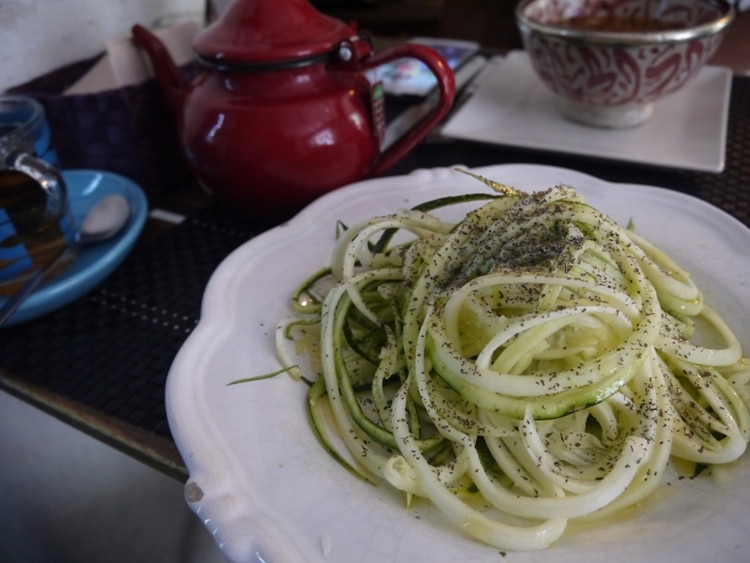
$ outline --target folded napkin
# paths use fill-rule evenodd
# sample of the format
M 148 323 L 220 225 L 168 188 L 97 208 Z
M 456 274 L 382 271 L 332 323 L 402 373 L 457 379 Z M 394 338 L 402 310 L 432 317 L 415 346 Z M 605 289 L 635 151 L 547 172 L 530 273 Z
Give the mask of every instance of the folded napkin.
M 105 42 L 105 54 L 100 59 L 86 74 L 64 91 L 64 95 L 73 95 L 90 94 L 143 83 L 153 75 L 150 65 L 139 49 L 130 38 L 119 38 Z M 192 42 L 199 29 L 198 23 L 191 20 L 163 29 L 154 30 L 155 34 L 163 41 L 178 66 L 182 66 L 189 63 L 195 59 L 195 54 L 192 48 Z

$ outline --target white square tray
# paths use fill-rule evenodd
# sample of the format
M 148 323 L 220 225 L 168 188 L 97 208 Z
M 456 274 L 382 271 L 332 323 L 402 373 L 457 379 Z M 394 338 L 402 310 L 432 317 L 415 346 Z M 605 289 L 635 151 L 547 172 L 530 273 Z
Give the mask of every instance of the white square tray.
M 446 137 L 603 158 L 661 166 L 719 173 L 724 169 L 729 100 L 732 72 L 724 67 L 705 67 L 696 78 L 683 89 L 657 103 L 652 118 L 642 126 L 628 129 L 600 129 L 581 125 L 568 120 L 561 113 L 559 99 L 547 89 L 533 71 L 527 53 L 515 51 L 506 56 L 493 58 L 471 87 L 472 95 L 444 125 L 441 134 Z

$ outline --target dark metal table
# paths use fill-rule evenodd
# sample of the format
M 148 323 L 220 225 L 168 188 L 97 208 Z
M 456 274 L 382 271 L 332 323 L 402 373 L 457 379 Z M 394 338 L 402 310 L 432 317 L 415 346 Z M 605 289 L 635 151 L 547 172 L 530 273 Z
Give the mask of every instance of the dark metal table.
M 203 290 L 212 272 L 232 250 L 280 220 L 238 215 L 220 203 L 197 194 L 193 186 L 177 197 L 167 198 L 177 211 L 190 210 L 187 220 L 169 229 L 152 219 L 137 248 L 108 280 L 77 302 L 37 320 L 0 330 L 0 387 L 180 480 L 188 474 L 172 439 L 165 412 L 164 387 L 172 360 L 199 319 Z M 750 77 L 733 77 L 726 165 L 723 173 L 715 174 L 648 167 L 555 154 L 455 141 L 424 142 L 389 173 L 404 174 L 414 169 L 460 164 L 474 166 L 515 162 L 556 165 L 576 169 L 610 181 L 656 185 L 691 194 L 722 209 L 750 227 Z

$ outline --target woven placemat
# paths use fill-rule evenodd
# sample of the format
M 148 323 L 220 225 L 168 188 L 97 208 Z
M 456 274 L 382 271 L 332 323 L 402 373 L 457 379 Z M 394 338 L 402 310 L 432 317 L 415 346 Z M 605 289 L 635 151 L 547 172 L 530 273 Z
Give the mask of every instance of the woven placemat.
M 243 221 L 218 206 L 213 206 L 162 235 L 151 244 L 137 247 L 113 275 L 97 288 L 76 302 L 42 318 L 0 331 L 0 367 L 12 374 L 92 408 L 162 435 L 169 435 L 164 404 L 164 390 L 167 373 L 175 355 L 198 321 L 203 292 L 211 274 L 231 251 L 256 234 L 247 221 Z
M 169 436 L 164 401 L 164 388 L 169 368 L 178 350 L 198 321 L 203 291 L 213 271 L 229 253 L 263 229 L 258 220 L 238 216 L 216 202 L 207 209 L 164 234 L 151 243 L 138 246 L 118 270 L 99 287 L 75 303 L 35 321 L 0 330 L 0 368 L 28 382 L 162 436 Z M 735 77 L 733 84 L 726 170 L 718 175 L 683 171 L 665 170 L 501 148 L 461 142 L 422 144 L 389 174 L 404 174 L 414 169 L 459 164 L 478 166 L 508 162 L 535 162 L 575 168 L 611 181 L 645 183 L 673 188 L 699 197 L 723 209 L 750 226 L 750 78 Z

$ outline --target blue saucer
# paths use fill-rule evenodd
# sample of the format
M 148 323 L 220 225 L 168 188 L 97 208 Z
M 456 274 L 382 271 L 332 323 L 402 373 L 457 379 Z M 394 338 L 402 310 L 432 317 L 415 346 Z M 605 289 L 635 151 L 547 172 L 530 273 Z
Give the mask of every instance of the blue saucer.
M 131 208 L 131 215 L 127 223 L 117 236 L 102 242 L 81 246 L 75 259 L 63 273 L 38 288 L 19 308 L 7 322 L 5 326 L 21 323 L 49 313 L 79 298 L 100 283 L 120 265 L 134 245 L 146 221 L 148 213 L 148 201 L 140 187 L 128 179 L 113 173 L 93 170 L 69 170 L 62 173 L 67 186 L 69 201 L 77 224 L 80 225 L 94 204 L 103 197 L 114 194 L 122 194 L 128 201 Z M 2 297 L 0 305 L 8 298 Z

